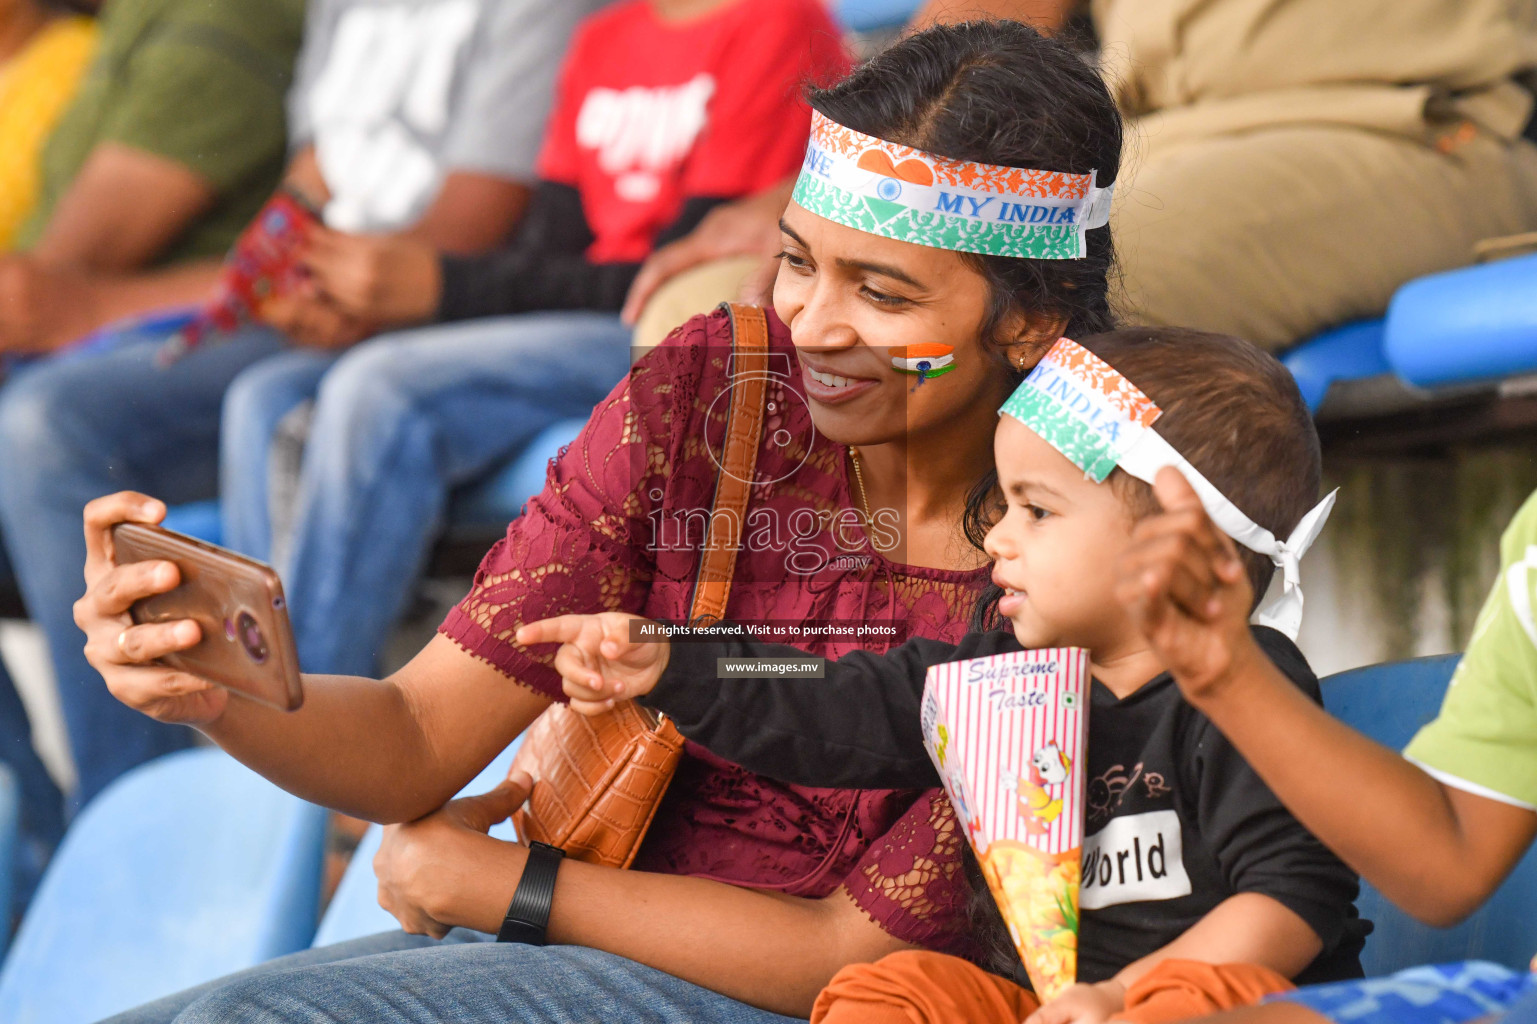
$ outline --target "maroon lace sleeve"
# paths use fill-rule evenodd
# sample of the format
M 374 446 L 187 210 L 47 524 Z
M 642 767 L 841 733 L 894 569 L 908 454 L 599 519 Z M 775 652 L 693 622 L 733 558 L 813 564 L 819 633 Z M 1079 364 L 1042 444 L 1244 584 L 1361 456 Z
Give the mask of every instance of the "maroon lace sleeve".
M 687 384 L 698 376 L 692 365 L 702 357 L 706 321 L 696 317 L 645 357 L 596 408 L 579 437 L 550 463 L 545 489 L 529 501 L 521 515 L 482 560 L 469 593 L 448 615 L 439 630 L 473 655 L 552 700 L 564 700 L 560 680 L 551 666 L 555 645 L 524 648 L 511 638 L 519 624 L 557 615 L 612 610 L 640 612 L 656 579 L 648 515 L 665 491 L 671 500 L 685 500 L 710 484 L 709 476 L 696 480 L 674 471 L 692 400 Z
M 965 838 L 943 790 L 931 790 L 917 798 L 895 824 L 870 845 L 843 884 L 856 904 L 889 935 L 921 947 L 966 956 L 972 953 L 966 910 L 971 890 L 964 874 L 962 852 Z

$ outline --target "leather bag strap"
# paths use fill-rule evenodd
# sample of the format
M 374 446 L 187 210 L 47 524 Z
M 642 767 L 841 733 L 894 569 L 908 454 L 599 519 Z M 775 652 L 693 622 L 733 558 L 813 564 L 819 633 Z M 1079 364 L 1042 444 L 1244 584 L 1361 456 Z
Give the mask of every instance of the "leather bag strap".
M 761 441 L 768 376 L 768 330 L 765 312 L 761 307 L 723 303 L 731 318 L 733 345 L 729 377 L 731 381 L 727 425 L 711 514 L 694 589 L 689 622 L 718 620 L 725 615 Z

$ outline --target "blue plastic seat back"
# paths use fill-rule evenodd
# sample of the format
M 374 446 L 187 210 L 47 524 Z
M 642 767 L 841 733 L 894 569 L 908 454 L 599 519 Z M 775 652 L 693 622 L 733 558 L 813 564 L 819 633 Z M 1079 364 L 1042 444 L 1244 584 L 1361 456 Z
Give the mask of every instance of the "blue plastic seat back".
M 364 835 L 322 920 L 314 939 L 314 946 L 319 947 L 400 928 L 398 922 L 378 904 L 377 885 L 372 862 L 382 840 L 382 828 L 374 824 Z M 460 795 L 474 795 L 490 791 L 502 782 L 522 741 L 521 735 L 460 791 Z M 490 832 L 493 837 L 509 841 L 516 841 L 516 834 L 509 820 L 494 826 Z
M 899 28 L 907 22 L 921 5 L 921 0 L 835 0 L 832 9 L 835 16 L 846 29 L 857 32 L 866 32 Z
M 170 754 L 124 775 L 89 804 L 72 823 L 33 900 L 0 975 L 0 1020 L 10 1024 L 86 1024 L 173 992 L 308 946 L 316 925 L 326 812 L 282 791 L 218 750 L 199 749 Z
M 167 529 L 188 535 L 215 545 L 223 545 L 223 535 L 220 502 L 215 499 L 168 507 L 166 516 L 161 525 Z
M 1387 315 L 1384 351 L 1394 370 L 1408 382 L 1423 387 L 1481 383 L 1537 371 L 1537 254 L 1426 276 L 1403 286 L 1391 301 Z
M 19 789 L 14 772 L 6 764 L 0 763 L 0 911 L 5 914 L 4 920 L 0 920 L 0 955 L 2 955 L 10 938 L 9 926 L 14 887 L 14 877 L 17 850 L 20 798 Z
M 1371 378 L 1391 372 L 1383 351 L 1384 337 L 1384 321 L 1368 320 L 1350 324 L 1320 333 L 1282 355 L 1281 360 L 1293 375 L 1309 409 L 1316 413 L 1333 383 Z
M 1367 941 L 1363 962 L 1368 976 L 1378 976 L 1416 965 L 1471 959 L 1490 960 L 1523 969 L 1537 951 L 1537 852 L 1536 848 L 1525 857 L 1504 884 L 1478 912 L 1456 928 L 1438 929 L 1419 923 L 1389 903 L 1375 888 L 1364 882 L 1358 906 L 1363 917 L 1373 920 L 1377 929 Z M 1458 656 L 1452 655 L 1376 665 L 1343 673 L 1325 679 L 1322 686 L 1326 707 L 1337 717 L 1374 740 L 1400 751 L 1420 728 L 1436 717 Z M 1341 787 L 1348 787 L 1349 780 L 1340 780 Z
M 549 463 L 563 446 L 570 444 L 586 425 L 586 419 L 570 419 L 553 423 L 533 439 L 519 456 L 493 474 L 456 492 L 451 502 L 449 517 L 451 528 L 503 528 L 519 515 L 524 503 L 544 489 Z

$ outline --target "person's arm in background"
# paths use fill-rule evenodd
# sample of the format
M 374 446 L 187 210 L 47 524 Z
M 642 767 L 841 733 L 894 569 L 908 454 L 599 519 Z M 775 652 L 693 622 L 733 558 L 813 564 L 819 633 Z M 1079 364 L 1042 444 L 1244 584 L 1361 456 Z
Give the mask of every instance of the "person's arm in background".
M 526 184 L 477 172 L 459 171 L 448 173 L 437 196 L 416 224 L 395 236 L 351 236 L 322 229 L 310 241 L 323 254 L 336 253 L 333 278 L 352 279 L 352 290 L 371 297 L 343 308 L 318 290 L 272 300 L 262 306 L 261 319 L 300 344 L 318 348 L 344 348 L 376 333 L 381 325 L 392 322 L 386 316 L 390 300 L 436 292 L 440 287 L 439 256 L 482 252 L 505 239 L 523 219 L 532 191 Z M 285 181 L 321 208 L 329 192 L 310 146 L 295 156 Z
M 399 236 L 360 236 L 320 230 L 312 236 L 306 259 L 320 289 L 343 313 L 382 326 L 400 326 L 432 320 L 450 321 L 542 310 L 617 310 L 640 264 L 634 263 L 591 263 L 583 254 L 592 237 L 577 191 L 572 186 L 542 181 L 534 192 L 515 242 L 502 249 L 471 256 L 442 255 L 418 239 Z M 686 201 L 678 219 L 660 234 L 663 241 L 687 232 L 721 200 L 697 196 Z
M 1154 489 L 1166 513 L 1145 519 L 1136 527 L 1137 542 L 1121 565 L 1118 595 L 1137 618 L 1188 699 L 1227 736 L 1281 801 L 1318 838 L 1398 906 L 1429 924 L 1451 925 L 1476 909 L 1508 874 L 1537 835 L 1537 812 L 1491 791 L 1487 797 L 1442 782 L 1412 762 L 1334 719 L 1276 670 L 1254 642 L 1247 623 L 1252 594 L 1232 542 L 1211 524 L 1193 491 L 1176 471 L 1165 469 Z M 1486 607 L 1460 672 L 1478 663 L 1494 678 L 1529 688 L 1537 666 L 1537 654 L 1518 624 L 1497 636 L 1489 627 L 1510 608 L 1503 577 Z M 1507 700 L 1499 714 L 1513 732 L 1505 756 L 1512 778 L 1530 786 L 1537 741 L 1537 717 L 1529 705 Z M 1442 715 L 1488 697 L 1466 684 L 1453 687 Z
M 95 147 L 66 193 L 58 201 L 47 226 L 28 255 L 44 267 L 118 274 L 136 271 L 152 263 L 192 221 L 212 207 L 218 197 L 215 185 L 194 169 L 174 159 L 118 142 L 106 141 Z
M 30 251 L 0 261 L 0 351 L 48 351 L 112 321 L 158 308 L 198 302 L 217 277 L 215 260 L 146 273 L 197 219 L 239 190 L 257 188 L 285 151 L 283 92 L 292 70 L 263 54 L 230 29 L 202 21 L 168 18 L 148 41 L 134 47 L 123 77 L 131 85 L 108 99 L 92 151 L 58 201 Z
M 529 184 L 478 172 L 454 171 L 447 175 L 437 196 L 418 222 L 403 234 L 426 243 L 439 253 L 455 257 L 487 252 L 507 242 L 526 212 L 534 190 Z

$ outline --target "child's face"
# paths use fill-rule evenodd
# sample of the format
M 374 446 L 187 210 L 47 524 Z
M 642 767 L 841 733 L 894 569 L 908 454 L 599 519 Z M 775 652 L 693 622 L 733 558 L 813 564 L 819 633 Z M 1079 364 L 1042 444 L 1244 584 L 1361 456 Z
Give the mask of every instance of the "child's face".
M 1114 566 L 1130 543 L 1134 518 L 1110 483 L 1095 483 L 1055 448 L 1013 417 L 1001 415 L 995 435 L 995 456 L 1000 486 L 1008 503 L 1006 513 L 988 533 L 984 547 L 994 562 L 993 581 L 1010 592 L 999 603 L 999 612 L 1011 621 L 1015 635 L 1024 647 L 1078 646 L 1088 648 L 1096 664 L 1129 652 L 1128 648 L 1138 644 L 1140 635 L 1113 594 Z

